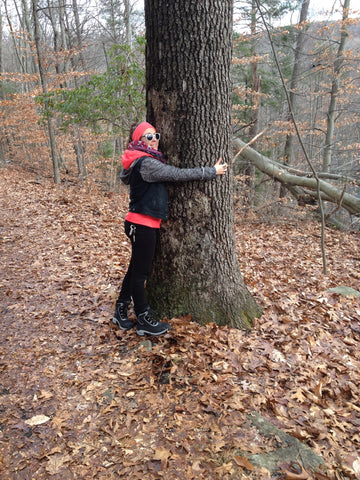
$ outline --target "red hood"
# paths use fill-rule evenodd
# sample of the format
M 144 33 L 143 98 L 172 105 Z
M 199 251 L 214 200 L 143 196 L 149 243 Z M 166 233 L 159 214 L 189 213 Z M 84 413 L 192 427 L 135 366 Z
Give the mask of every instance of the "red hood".
M 130 168 L 133 162 L 137 159 L 141 157 L 148 156 L 150 156 L 145 153 L 140 151 L 132 150 L 126 150 L 122 157 L 121 156 L 122 164 L 123 168 L 126 169 Z

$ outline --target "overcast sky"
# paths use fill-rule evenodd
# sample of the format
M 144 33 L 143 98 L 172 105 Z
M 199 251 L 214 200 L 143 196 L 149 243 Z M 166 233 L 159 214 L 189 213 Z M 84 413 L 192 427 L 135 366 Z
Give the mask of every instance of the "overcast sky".
M 336 19 L 341 18 L 342 14 L 341 9 L 341 5 L 339 0 L 310 0 L 309 13 L 309 20 L 332 20 Z M 291 19 L 289 19 L 291 23 L 297 23 L 299 19 L 300 11 L 294 13 Z M 355 9 L 354 4 L 358 2 L 358 0 L 350 0 L 350 8 Z
M 341 6 L 340 0 L 310 0 L 309 17 L 310 20 L 326 20 L 341 18 L 341 13 L 339 13 Z M 287 17 L 282 24 L 287 24 L 292 23 L 294 24 L 298 22 L 299 12 L 295 12 L 292 16 Z M 359 0 L 350 0 L 350 7 L 353 11 L 356 8 L 360 9 Z M 136 4 L 139 9 L 143 9 L 144 4 L 144 0 L 136 0 Z

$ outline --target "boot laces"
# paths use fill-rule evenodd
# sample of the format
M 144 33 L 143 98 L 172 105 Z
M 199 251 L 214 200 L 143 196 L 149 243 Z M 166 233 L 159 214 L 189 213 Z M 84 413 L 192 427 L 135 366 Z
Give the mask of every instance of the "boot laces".
M 122 316 L 120 317 L 127 317 L 127 313 L 128 307 L 125 303 L 120 303 L 118 307 L 120 315 Z
M 148 323 L 153 326 L 157 326 L 158 324 L 158 322 L 153 318 L 152 318 L 150 314 L 147 314 L 145 318 Z

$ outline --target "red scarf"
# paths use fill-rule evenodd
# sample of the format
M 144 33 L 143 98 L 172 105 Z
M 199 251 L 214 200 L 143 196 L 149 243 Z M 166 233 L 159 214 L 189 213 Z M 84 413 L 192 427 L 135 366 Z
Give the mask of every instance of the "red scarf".
M 162 153 L 159 151 L 149 146 L 143 141 L 132 141 L 128 146 L 128 150 L 129 150 L 133 151 L 134 150 L 146 153 L 149 156 L 151 156 L 157 159 L 163 163 L 167 163 Z

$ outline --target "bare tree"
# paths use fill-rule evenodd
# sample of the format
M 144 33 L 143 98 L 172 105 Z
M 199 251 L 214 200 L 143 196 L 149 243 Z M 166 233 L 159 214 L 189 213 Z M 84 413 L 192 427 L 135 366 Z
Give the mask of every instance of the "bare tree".
M 251 37 L 251 52 L 252 56 L 251 67 L 252 76 L 251 87 L 251 110 L 250 117 L 249 138 L 250 140 L 256 137 L 258 130 L 260 107 L 261 79 L 260 75 L 258 73 L 258 67 L 257 54 L 255 46 L 256 39 L 257 19 L 257 8 L 255 0 L 251 0 L 251 21 L 250 25 Z M 255 164 L 249 163 L 244 173 L 248 176 L 248 206 L 254 206 L 255 194 Z
M 34 36 L 36 48 L 39 71 L 42 90 L 45 95 L 48 91 L 47 80 L 44 68 L 43 53 L 41 46 L 39 21 L 38 14 L 38 0 L 32 0 L 32 6 L 34 26 Z M 47 117 L 47 122 L 50 146 L 53 167 L 54 181 L 56 184 L 60 184 L 60 179 L 59 164 L 57 155 L 56 150 L 55 135 L 52 118 L 49 111 Z
M 349 17 L 350 0 L 344 0 L 343 9 L 340 40 L 336 57 L 334 64 L 334 68 L 332 80 L 332 85 L 331 89 L 329 106 L 327 114 L 327 124 L 324 150 L 323 157 L 323 167 L 322 169 L 325 173 L 330 171 L 334 137 L 335 125 L 336 117 L 338 113 L 337 109 L 340 80 L 341 71 L 344 63 L 344 55 L 348 34 L 347 21 Z
M 4 73 L 3 72 L 3 23 L 2 10 L 0 5 L 0 74 Z M 2 138 L 0 138 L 0 166 L 3 166 L 5 163 L 5 147 L 3 135 L 2 134 Z M 0 101 L 4 99 L 4 94 L 2 82 L 0 82 Z
M 18 63 L 20 71 L 26 74 L 25 57 L 22 56 L 21 51 L 22 48 L 16 41 L 15 29 L 14 29 L 10 14 L 8 10 L 8 4 L 7 0 L 3 0 L 5 12 L 5 17 L 6 17 L 13 44 L 14 51 L 15 57 Z
M 287 117 L 287 121 L 291 123 L 291 116 L 290 109 L 294 112 L 296 111 L 297 101 L 297 91 L 299 79 L 299 74 L 301 70 L 301 58 L 303 54 L 304 43 L 306 34 L 306 23 L 310 1 L 311 0 L 302 0 L 300 16 L 297 30 L 296 41 L 294 56 L 292 73 L 290 83 L 289 99 L 290 99 L 289 111 Z M 293 164 L 293 149 L 294 135 L 291 133 L 287 133 L 284 151 L 285 163 L 289 164 Z
M 0 5 L 0 74 L 4 73 L 3 72 L 3 23 L 2 10 Z M 3 91 L 2 84 L 0 84 L 0 99 L 3 99 Z
M 79 53 L 80 63 L 82 70 L 85 71 L 86 69 L 86 64 L 83 52 L 83 40 L 81 32 L 81 25 L 77 0 L 72 0 L 72 4 L 74 16 L 75 28 L 75 33 L 77 41 L 77 48 L 79 49 Z M 73 45 L 70 46 L 73 47 Z

